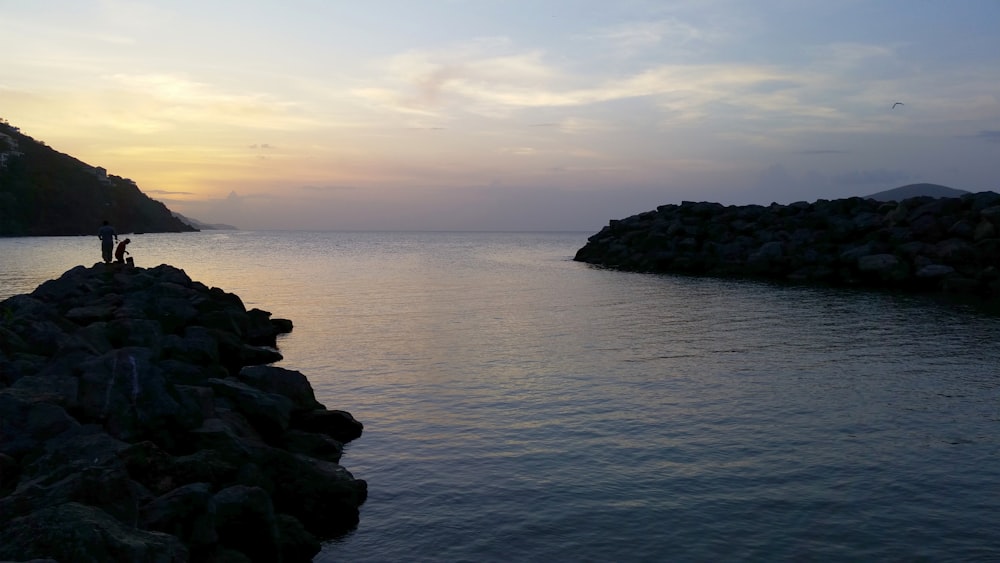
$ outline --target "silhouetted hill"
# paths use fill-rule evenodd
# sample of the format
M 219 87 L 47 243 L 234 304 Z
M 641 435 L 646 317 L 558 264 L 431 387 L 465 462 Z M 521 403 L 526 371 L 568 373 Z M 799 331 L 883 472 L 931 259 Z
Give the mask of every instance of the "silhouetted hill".
M 0 236 L 94 235 L 103 220 L 111 222 L 120 233 L 139 232 L 180 232 L 197 230 L 173 216 L 166 206 L 142 193 L 132 180 L 108 174 L 103 168 L 93 167 L 70 156 L 56 151 L 41 142 L 21 133 L 19 129 L 0 119 Z
M 195 219 L 187 217 L 176 211 L 172 211 L 172 214 L 186 224 L 199 230 L 240 230 L 236 226 L 225 224 L 213 224 L 205 223 Z
M 941 185 L 928 183 L 919 183 L 917 184 L 911 184 L 865 196 L 866 199 L 874 199 L 878 201 L 900 201 L 914 197 L 928 196 L 937 198 L 944 197 L 959 197 L 970 192 Z

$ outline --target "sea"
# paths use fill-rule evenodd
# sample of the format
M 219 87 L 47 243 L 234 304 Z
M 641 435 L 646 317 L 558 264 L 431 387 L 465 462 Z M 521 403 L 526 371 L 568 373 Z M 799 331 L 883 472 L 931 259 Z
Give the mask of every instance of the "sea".
M 341 464 L 370 485 L 357 530 L 324 543 L 318 562 L 653 562 L 1000 561 L 1000 315 L 975 302 L 882 292 L 611 271 L 571 260 L 591 233 L 205 231 L 200 233 L 131 235 L 129 250 L 139 268 L 167 264 L 183 269 L 191 278 L 239 295 L 245 304 L 293 321 L 295 330 L 279 339 L 283 367 L 304 372 L 324 406 L 350 411 L 364 426 L 363 436 L 346 447 Z M 94 237 L 0 238 L 0 299 L 26 292 L 76 266 L 100 261 L 100 242 Z

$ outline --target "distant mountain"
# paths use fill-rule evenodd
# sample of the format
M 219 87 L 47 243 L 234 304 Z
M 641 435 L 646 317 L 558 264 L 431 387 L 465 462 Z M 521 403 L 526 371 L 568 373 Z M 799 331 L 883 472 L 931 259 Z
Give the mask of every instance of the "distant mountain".
M 917 184 L 911 184 L 865 196 L 866 199 L 874 199 L 878 201 L 901 201 L 910 197 L 928 196 L 937 198 L 946 197 L 959 197 L 970 192 L 941 185 L 928 183 L 919 183 Z
M 178 218 L 185 223 L 199 230 L 239 230 L 238 227 L 232 225 L 217 223 L 218 224 L 205 223 L 201 221 L 187 217 L 177 212 L 172 212 L 174 216 Z
M 199 230 L 173 216 L 166 206 L 142 193 L 133 180 L 108 174 L 104 168 L 91 166 L 68 155 L 56 151 L 45 144 L 21 133 L 19 129 L 0 119 L 0 236 L 95 235 L 103 220 L 109 221 L 119 233 L 164 232 L 185 232 Z
M 187 217 L 177 212 L 173 211 L 172 214 L 183 222 L 199 230 L 239 230 L 238 227 L 225 224 L 212 224 L 204 223 L 198 220 Z

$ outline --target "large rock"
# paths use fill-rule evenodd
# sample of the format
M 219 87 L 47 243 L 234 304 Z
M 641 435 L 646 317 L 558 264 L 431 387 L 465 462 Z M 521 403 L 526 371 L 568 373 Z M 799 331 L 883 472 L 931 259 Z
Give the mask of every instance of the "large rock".
M 192 483 L 174 489 L 147 503 L 140 511 L 140 519 L 145 529 L 166 533 L 181 539 L 195 555 L 213 550 L 219 539 L 216 530 L 216 507 L 210 485 L 206 483 Z
M 360 437 L 363 431 L 363 424 L 356 420 L 349 412 L 337 410 L 316 409 L 297 413 L 293 416 L 291 425 L 294 429 L 326 435 L 343 443 L 349 442 Z
M 863 256 L 858 259 L 857 267 L 860 272 L 873 275 L 883 281 L 897 281 L 905 279 L 909 274 L 907 265 L 896 256 L 892 254 L 875 254 L 873 255 Z
M 268 439 L 273 439 L 284 433 L 289 427 L 293 405 L 292 401 L 285 396 L 274 393 L 268 393 L 238 381 L 223 379 L 209 379 L 208 383 L 217 396 L 229 399 L 234 405 L 236 410 L 244 416 L 262 436 Z
M 300 372 L 273 366 L 257 365 L 242 368 L 239 374 L 239 379 L 249 385 L 268 393 L 279 394 L 291 400 L 295 411 L 303 411 L 321 409 L 325 408 L 316 399 L 313 390 L 306 377 Z
M 28 515 L 6 520 L 0 530 L 0 559 L 15 561 L 49 558 L 64 562 L 83 563 L 105 563 L 111 561 L 126 561 L 140 563 L 186 563 L 189 559 L 189 552 L 177 537 L 163 533 L 141 530 L 122 523 L 96 507 L 71 502 L 41 509 Z
M 215 524 L 220 541 L 223 545 L 244 553 L 253 563 L 271 563 L 280 559 L 280 549 L 278 528 L 273 505 L 268 494 L 262 488 L 239 485 L 235 485 L 224 489 L 215 494 L 213 499 L 215 507 Z

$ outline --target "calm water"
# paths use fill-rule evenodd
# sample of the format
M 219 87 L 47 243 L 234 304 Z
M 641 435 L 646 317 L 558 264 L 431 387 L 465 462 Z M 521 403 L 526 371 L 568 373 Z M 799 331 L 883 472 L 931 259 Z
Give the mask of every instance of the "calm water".
M 192 278 L 239 294 L 245 303 L 293 320 L 296 330 L 279 342 L 286 367 L 306 373 L 324 405 L 349 410 L 366 425 L 363 438 L 349 445 L 342 463 L 371 487 L 357 531 L 325 546 L 321 561 L 1000 561 L 1000 318 L 962 305 L 880 294 L 623 273 L 595 269 L 569 260 L 590 233 L 537 234 L 224 232 L 133 236 L 130 249 L 139 267 L 168 263 L 184 269 Z M 26 291 L 78 264 L 91 265 L 100 258 L 97 237 L 0 239 L 0 298 Z

